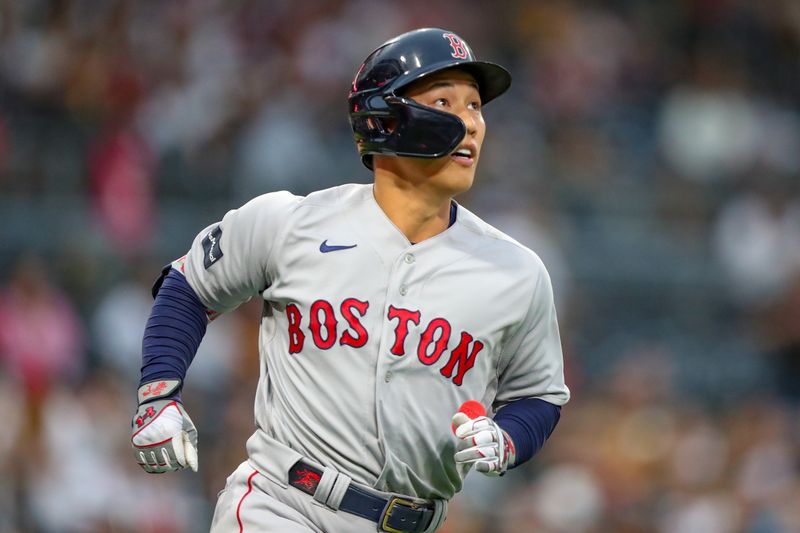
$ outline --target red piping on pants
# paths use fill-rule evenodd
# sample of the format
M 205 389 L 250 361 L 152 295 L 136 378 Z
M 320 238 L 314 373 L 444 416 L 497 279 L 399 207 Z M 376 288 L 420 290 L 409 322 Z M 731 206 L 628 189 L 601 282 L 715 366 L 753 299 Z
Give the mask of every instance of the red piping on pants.
M 239 531 L 241 533 L 243 532 L 243 524 L 240 517 L 240 510 L 245 498 L 252 492 L 252 478 L 259 472 L 255 471 L 248 477 L 248 489 L 244 495 L 241 498 L 237 506 L 236 517 L 240 528 Z

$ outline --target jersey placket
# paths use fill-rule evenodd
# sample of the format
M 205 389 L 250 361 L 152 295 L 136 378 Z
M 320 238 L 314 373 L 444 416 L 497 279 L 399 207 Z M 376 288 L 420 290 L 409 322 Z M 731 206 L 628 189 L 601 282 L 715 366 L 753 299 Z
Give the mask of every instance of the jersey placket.
M 418 255 L 416 247 L 409 246 L 395 257 L 388 278 L 385 302 L 382 318 L 382 328 L 380 344 L 377 356 L 375 382 L 375 395 L 376 419 L 379 438 L 383 445 L 385 462 L 391 462 L 393 453 L 387 448 L 384 425 L 384 415 L 387 411 L 385 401 L 390 387 L 409 385 L 402 382 L 395 383 L 398 371 L 402 366 L 409 354 L 415 323 L 411 321 L 406 322 L 407 330 L 405 336 L 402 340 L 405 348 L 405 355 L 391 352 L 399 344 L 398 331 L 400 329 L 399 318 L 391 319 L 390 314 L 393 309 L 415 309 L 412 299 L 415 287 L 418 283 Z
M 417 257 L 413 250 L 408 250 L 398 256 L 393 266 L 387 289 L 386 302 L 386 308 L 383 315 L 384 321 L 378 368 L 379 374 L 383 367 L 389 367 L 397 358 L 402 356 L 391 352 L 398 340 L 399 319 L 391 319 L 390 313 L 392 309 L 407 309 L 414 278 L 414 268 Z M 383 381 L 388 384 L 391 380 L 392 370 L 388 368 L 383 375 Z M 407 332 L 402 340 L 404 345 L 413 323 L 406 323 Z

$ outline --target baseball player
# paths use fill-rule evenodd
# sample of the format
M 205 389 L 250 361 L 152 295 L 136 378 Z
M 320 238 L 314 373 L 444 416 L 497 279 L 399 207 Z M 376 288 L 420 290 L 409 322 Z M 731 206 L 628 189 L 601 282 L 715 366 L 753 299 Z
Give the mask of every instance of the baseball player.
M 552 432 L 570 395 L 564 381 L 562 354 L 550 279 L 538 256 L 452 200 L 471 187 L 486 130 L 481 107 L 507 90 L 512 78 L 502 66 L 477 60 L 467 43 L 453 32 L 432 28 L 413 31 L 390 40 L 369 55 L 356 74 L 349 95 L 350 120 L 362 162 L 375 173 L 372 185 L 348 184 L 300 197 L 283 191 L 259 196 L 199 233 L 186 256 L 168 266 L 154 288 L 155 301 L 143 342 L 143 363 L 132 440 L 136 460 L 149 473 L 198 468 L 197 432 L 180 398 L 183 379 L 209 320 L 258 295 L 264 302 L 260 331 L 260 376 L 255 401 L 255 431 L 246 444 L 248 459 L 233 472 L 219 496 L 210 530 L 217 532 L 432 532 L 444 523 L 447 505 L 470 469 L 495 477 L 533 457 Z M 490 415 L 458 408 L 467 400 L 476 400 Z

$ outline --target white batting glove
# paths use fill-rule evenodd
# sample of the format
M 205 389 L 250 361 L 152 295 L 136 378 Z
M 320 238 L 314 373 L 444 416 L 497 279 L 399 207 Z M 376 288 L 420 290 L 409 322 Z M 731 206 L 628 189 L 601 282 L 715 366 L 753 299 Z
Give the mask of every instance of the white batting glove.
M 454 458 L 457 465 L 463 465 L 474 466 L 477 471 L 489 476 L 501 476 L 515 460 L 516 456 L 514 445 L 507 433 L 500 428 L 492 419 L 485 416 L 470 419 L 465 413 L 459 412 L 453 416 L 452 423 L 456 426 L 455 435 L 459 440 Z
M 180 382 L 176 380 L 162 380 L 140 386 L 138 394 L 140 404 L 132 422 L 132 435 L 131 440 L 137 462 L 147 473 L 161 473 L 179 470 L 189 467 L 194 471 L 198 470 L 197 432 L 195 426 L 179 401 L 168 397 L 179 388 Z

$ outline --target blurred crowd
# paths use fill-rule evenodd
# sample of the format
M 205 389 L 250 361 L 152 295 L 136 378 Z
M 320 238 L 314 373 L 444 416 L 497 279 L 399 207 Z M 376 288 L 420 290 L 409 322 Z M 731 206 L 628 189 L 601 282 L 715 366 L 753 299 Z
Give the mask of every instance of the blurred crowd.
M 25 0 L 0 0 L 0 384 L 0 532 L 190 532 L 207 530 L 217 492 L 244 455 L 244 440 L 251 433 L 260 305 L 253 301 L 212 324 L 189 373 L 184 399 L 200 432 L 200 472 L 148 477 L 134 463 L 129 444 L 142 333 L 151 302 L 150 286 L 162 266 L 185 252 L 196 232 L 254 195 L 283 188 L 299 193 L 371 177 L 358 159 L 346 117 L 346 91 L 363 57 L 387 38 L 420 26 L 445 26 L 467 39 L 480 57 L 506 65 L 515 77 L 511 91 L 485 108 L 488 131 L 474 189 L 458 201 L 539 253 L 553 276 L 572 399 L 548 445 L 536 459 L 498 480 L 472 474 L 451 506 L 445 533 L 531 532 L 552 533 L 779 533 L 800 531 L 800 3 L 795 0 L 562 0 L 483 2 L 476 0 L 235 0 Z

